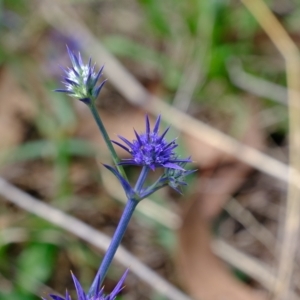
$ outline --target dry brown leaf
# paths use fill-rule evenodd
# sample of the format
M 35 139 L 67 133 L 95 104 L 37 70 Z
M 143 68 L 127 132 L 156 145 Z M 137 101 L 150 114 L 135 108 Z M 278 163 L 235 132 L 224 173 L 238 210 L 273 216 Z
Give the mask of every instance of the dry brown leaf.
M 198 300 L 261 300 L 265 298 L 257 292 L 253 291 L 250 287 L 237 281 L 230 272 L 224 263 L 212 253 L 210 245 L 212 240 L 210 224 L 202 215 L 202 206 L 197 195 L 188 201 L 190 206 L 185 213 L 183 224 L 179 232 L 179 239 L 180 243 L 179 252 L 179 261 L 178 266 L 180 270 L 180 274 L 191 296 Z
M 246 285 L 236 280 L 223 263 L 213 254 L 210 246 L 212 237 L 211 234 L 211 228 L 212 221 L 220 212 L 223 206 L 230 197 L 244 181 L 251 170 L 250 167 L 238 161 L 233 157 L 226 156 L 218 149 L 211 152 L 210 154 L 209 168 L 201 170 L 201 177 L 199 178 L 198 191 L 192 198 L 185 202 L 182 226 L 179 231 L 179 258 L 178 260 L 181 274 L 188 290 L 195 299 L 210 300 L 253 300 L 264 299 L 264 297 L 256 292 Z M 255 148 L 260 149 L 263 147 L 263 139 L 262 134 L 255 116 L 257 109 L 251 104 L 252 114 L 247 129 L 244 135 L 243 142 Z M 197 149 L 203 149 L 198 146 Z

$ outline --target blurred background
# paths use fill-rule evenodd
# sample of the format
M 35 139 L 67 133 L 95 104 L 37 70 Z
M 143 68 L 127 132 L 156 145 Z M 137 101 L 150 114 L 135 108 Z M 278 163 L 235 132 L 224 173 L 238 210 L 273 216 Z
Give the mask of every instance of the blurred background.
M 231 0 L 123 0 L 46 0 L 42 1 L 0 0 L 0 177 L 32 197 L 34 201 L 53 206 L 109 236 L 113 234 L 126 201 L 118 182 L 105 171 L 101 163 L 110 163 L 107 151 L 88 108 L 83 103 L 52 91 L 62 87 L 62 66 L 70 66 L 66 44 L 76 53 L 80 50 L 86 62 L 90 56 L 98 68 L 105 63 L 104 77 L 108 80 L 98 99 L 98 109 L 112 139 L 119 134 L 133 139 L 133 128 L 140 132 L 144 129 L 144 116 L 147 112 L 154 121 L 161 112 L 164 126 L 172 125 L 169 138 L 178 137 L 179 152 L 182 157 L 192 155 L 192 168 L 199 170 L 187 179 L 189 184 L 182 196 L 169 189 L 161 190 L 139 205 L 122 244 L 134 257 L 156 273 L 156 283 L 148 276 L 139 276 L 133 266 L 119 300 L 175 300 L 159 285 L 168 281 L 178 299 L 229 300 L 268 299 L 300 299 L 300 278 L 298 242 L 299 206 L 299 181 L 288 178 L 289 157 L 295 159 L 291 166 L 298 170 L 297 123 L 297 87 L 298 54 L 296 49 L 300 36 L 300 8 L 296 0 L 243 1 Z M 16 195 L 0 185 L 0 300 L 37 300 L 51 293 L 64 293 L 66 288 L 74 295 L 74 289 L 70 274 L 71 269 L 86 290 L 91 283 L 105 251 L 32 211 L 35 205 L 15 205 Z M 128 265 L 116 258 L 110 269 L 105 284 L 105 291 L 110 292 Z M 129 179 L 134 180 L 138 173 L 136 168 L 127 168 Z M 45 213 L 50 219 L 54 212 L 45 208 Z M 289 143 L 289 132 L 294 138 Z M 89 235 L 92 240 L 97 236 Z

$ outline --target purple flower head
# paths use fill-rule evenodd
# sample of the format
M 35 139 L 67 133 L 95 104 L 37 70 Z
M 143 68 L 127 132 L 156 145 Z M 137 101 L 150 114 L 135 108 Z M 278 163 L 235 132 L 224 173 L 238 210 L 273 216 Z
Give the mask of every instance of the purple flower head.
M 89 64 L 84 64 L 81 57 L 81 53 L 78 53 L 78 56 L 71 52 L 67 46 L 68 53 L 73 67 L 66 69 L 62 68 L 65 73 L 63 84 L 65 85 L 65 89 L 58 89 L 54 91 L 66 93 L 82 101 L 87 104 L 89 104 L 97 98 L 106 80 L 105 80 L 98 86 L 96 86 L 97 83 L 102 74 L 104 66 L 96 73 L 95 70 L 95 65 L 91 66 L 91 58 L 88 63 Z
M 185 162 L 191 162 L 190 158 L 184 159 L 178 159 L 174 151 L 174 150 L 178 145 L 175 140 L 168 142 L 166 141 L 165 136 L 169 129 L 169 127 L 159 136 L 159 129 L 161 118 L 161 116 L 159 115 L 154 126 L 153 131 L 150 130 L 150 124 L 149 119 L 147 114 L 146 119 L 146 133 L 139 134 L 135 131 L 136 140 L 134 140 L 131 142 L 122 136 L 118 136 L 126 145 L 126 146 L 115 141 L 111 141 L 122 148 L 132 155 L 132 158 L 121 161 L 119 165 L 130 165 L 145 166 L 150 167 L 153 171 L 157 167 L 161 167 L 181 170 L 185 170 L 180 166 L 180 163 Z
M 123 284 L 125 280 L 128 270 L 125 271 L 125 272 L 118 283 L 115 287 L 113 291 L 108 295 L 104 294 L 103 288 L 100 289 L 100 277 L 98 277 L 98 282 L 97 287 L 93 295 L 87 295 L 84 291 L 76 277 L 72 274 L 72 276 L 75 287 L 77 294 L 77 300 L 114 300 L 123 288 Z M 51 294 L 50 297 L 54 300 L 72 300 L 70 295 L 69 294 L 67 290 L 65 296 L 66 297 L 63 297 Z M 41 299 L 45 300 L 47 299 L 43 298 Z

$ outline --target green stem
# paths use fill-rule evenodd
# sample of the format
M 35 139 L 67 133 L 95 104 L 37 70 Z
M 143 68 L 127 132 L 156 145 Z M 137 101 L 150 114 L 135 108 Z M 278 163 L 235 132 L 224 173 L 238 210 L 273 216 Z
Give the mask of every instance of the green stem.
M 95 104 L 92 101 L 92 103 L 88 105 L 95 120 L 99 129 L 108 148 L 110 152 L 114 163 L 120 174 L 126 179 L 127 179 L 127 177 L 124 170 L 122 166 L 121 166 L 117 164 L 121 161 L 120 160 L 116 152 L 110 139 L 102 121 L 100 117 L 96 108 Z

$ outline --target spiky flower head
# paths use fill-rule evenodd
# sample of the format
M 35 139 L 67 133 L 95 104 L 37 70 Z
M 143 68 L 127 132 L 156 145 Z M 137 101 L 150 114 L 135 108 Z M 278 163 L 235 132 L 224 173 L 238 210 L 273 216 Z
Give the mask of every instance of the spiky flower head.
M 176 169 L 166 168 L 163 175 L 160 180 L 161 184 L 166 185 L 168 185 L 175 190 L 181 194 L 182 194 L 181 188 L 182 186 L 186 186 L 187 184 L 185 181 L 185 177 L 197 171 L 195 170 Z M 185 162 L 179 164 L 183 169 L 187 163 Z
M 147 166 L 153 170 L 157 167 L 161 167 L 173 169 L 184 170 L 179 163 L 190 162 L 190 158 L 184 159 L 179 159 L 174 151 L 178 146 L 175 139 L 168 143 L 164 136 L 168 133 L 169 127 L 160 135 L 159 133 L 159 129 L 161 118 L 161 116 L 159 115 L 154 126 L 153 131 L 150 130 L 150 124 L 148 115 L 146 115 L 146 133 L 138 134 L 134 129 L 136 139 L 131 142 L 122 136 L 118 136 L 127 146 L 115 141 L 111 141 L 119 146 L 132 155 L 132 158 L 128 159 L 125 159 L 120 162 L 120 165 L 128 165 Z
M 72 274 L 72 276 L 75 287 L 77 294 L 77 300 L 114 300 L 123 288 L 123 284 L 125 280 L 128 270 L 125 271 L 125 272 L 118 283 L 113 290 L 109 295 L 105 295 L 103 289 L 104 288 L 100 288 L 100 277 L 98 277 L 97 287 L 93 295 L 87 295 L 84 291 L 76 277 Z M 50 297 L 54 300 L 73 300 L 67 290 L 65 296 L 66 297 L 63 297 L 51 294 Z M 47 299 L 43 298 L 41 299 L 45 300 Z
M 164 168 L 164 172 L 156 182 L 150 186 L 142 190 L 140 196 L 141 199 L 145 198 L 152 194 L 158 190 L 164 187 L 169 186 L 179 193 L 182 194 L 182 187 L 188 185 L 185 181 L 185 177 L 197 171 L 195 170 L 186 170 L 184 169 L 187 163 L 188 162 L 181 162 L 177 164 L 182 168 L 180 169 L 168 168 Z
M 88 64 L 84 64 L 81 57 L 81 54 L 76 55 L 67 47 L 68 52 L 72 65 L 72 67 L 66 69 L 62 68 L 65 73 L 63 84 L 65 85 L 65 89 L 58 89 L 54 91 L 66 93 L 73 97 L 78 99 L 87 104 L 89 104 L 97 98 L 102 88 L 106 81 L 105 79 L 99 86 L 96 86 L 98 81 L 102 74 L 104 66 L 103 65 L 97 73 L 95 71 L 95 65 L 91 65 L 91 60 L 90 58 Z

